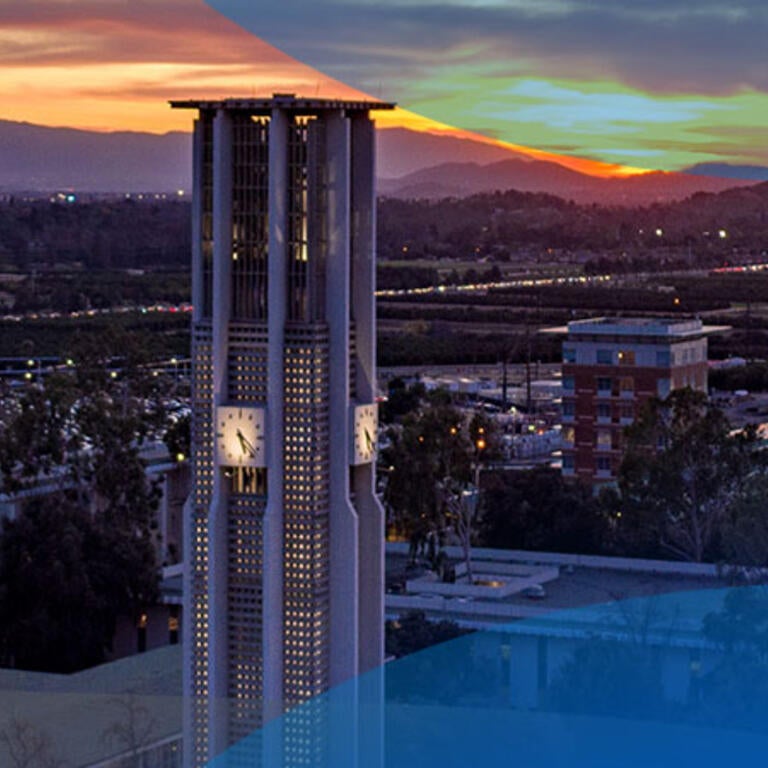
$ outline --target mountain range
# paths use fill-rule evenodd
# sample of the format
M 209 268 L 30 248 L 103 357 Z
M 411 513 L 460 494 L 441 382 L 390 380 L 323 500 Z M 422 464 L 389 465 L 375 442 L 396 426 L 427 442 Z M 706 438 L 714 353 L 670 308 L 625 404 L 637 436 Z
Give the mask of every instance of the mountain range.
M 514 189 L 524 192 L 546 192 L 578 203 L 629 206 L 681 200 L 697 192 L 720 192 L 726 189 L 755 184 L 756 180 L 710 176 L 676 172 L 655 172 L 622 178 L 601 178 L 577 172 L 555 163 L 521 158 L 513 158 L 482 165 L 472 162 L 451 162 L 417 171 L 397 179 L 379 179 L 379 193 L 389 197 L 435 199 L 450 197 L 464 197 L 473 194 Z
M 401 198 L 463 196 L 481 192 L 511 189 L 554 194 L 581 203 L 605 203 L 633 205 L 682 199 L 698 191 L 716 192 L 731 187 L 751 184 L 768 177 L 768 168 L 719 164 L 695 166 L 690 173 L 653 173 L 621 179 L 604 179 L 572 171 L 554 162 L 533 160 L 522 154 L 484 142 L 394 128 L 377 132 L 379 194 Z M 46 192 L 69 189 L 106 193 L 189 190 L 191 181 L 191 135 L 180 131 L 161 135 L 136 132 L 103 133 L 0 120 L 0 191 Z

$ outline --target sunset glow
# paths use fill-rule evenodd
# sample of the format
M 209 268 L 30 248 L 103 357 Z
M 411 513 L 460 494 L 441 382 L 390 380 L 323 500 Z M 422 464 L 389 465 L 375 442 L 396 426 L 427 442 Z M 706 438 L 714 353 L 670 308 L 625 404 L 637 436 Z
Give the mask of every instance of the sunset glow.
M 369 75 L 365 91 L 357 90 L 296 60 L 242 28 L 201 0 L 157 0 L 151 3 L 110 0 L 7 0 L 0 14 L 0 94 L 3 119 L 103 131 L 135 130 L 158 133 L 189 130 L 188 115 L 167 108 L 168 99 L 262 96 L 281 90 L 309 96 L 356 97 L 365 94 L 398 102 L 408 108 L 376 116 L 380 127 L 401 127 L 483 141 L 535 159 L 552 160 L 574 170 L 601 176 L 624 176 L 646 171 L 636 167 L 673 169 L 697 161 L 730 159 L 735 162 L 758 162 L 765 152 L 749 122 L 768 117 L 768 98 L 752 89 L 703 96 L 647 92 L 620 82 L 529 75 L 530 50 L 509 66 L 510 74 L 493 82 L 504 85 L 504 94 L 488 90 L 488 74 L 497 66 L 495 56 L 482 42 L 457 44 L 450 52 L 463 64 L 451 70 L 448 88 L 438 60 L 426 48 L 419 50 L 382 41 L 367 48 L 364 40 L 343 43 L 353 67 L 356 55 L 381 64 L 382 82 L 374 85 Z M 388 77 L 400 60 L 399 79 Z M 306 60 L 316 60 L 310 44 Z

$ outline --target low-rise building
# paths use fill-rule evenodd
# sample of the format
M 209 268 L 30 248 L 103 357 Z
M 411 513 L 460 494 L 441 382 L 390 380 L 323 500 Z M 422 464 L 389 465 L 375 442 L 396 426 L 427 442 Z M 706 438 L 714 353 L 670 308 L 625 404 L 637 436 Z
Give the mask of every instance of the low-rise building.
M 574 320 L 564 329 L 556 329 L 567 334 L 563 342 L 562 387 L 562 418 L 563 474 L 595 486 L 614 482 L 623 455 L 624 429 L 634 421 L 646 401 L 655 396 L 664 398 L 673 390 L 689 387 L 702 392 L 707 392 L 707 335 L 725 328 L 705 325 L 698 319 L 654 318 L 617 318 Z

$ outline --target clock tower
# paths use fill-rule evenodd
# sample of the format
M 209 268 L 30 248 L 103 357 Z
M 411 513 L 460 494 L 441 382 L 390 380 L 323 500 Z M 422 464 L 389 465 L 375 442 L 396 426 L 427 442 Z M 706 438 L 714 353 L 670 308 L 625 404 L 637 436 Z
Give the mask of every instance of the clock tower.
M 368 112 L 394 106 L 378 102 L 307 99 L 277 94 L 270 98 L 172 102 L 172 107 L 197 109 L 194 134 L 193 252 L 193 447 L 194 491 L 186 509 L 185 558 L 185 766 L 200 766 L 271 719 L 383 663 L 383 512 L 373 489 L 376 439 L 374 127 Z M 284 764 L 317 764 L 327 746 L 290 728 L 283 738 Z M 322 709 L 302 706 L 300 717 L 322 720 Z

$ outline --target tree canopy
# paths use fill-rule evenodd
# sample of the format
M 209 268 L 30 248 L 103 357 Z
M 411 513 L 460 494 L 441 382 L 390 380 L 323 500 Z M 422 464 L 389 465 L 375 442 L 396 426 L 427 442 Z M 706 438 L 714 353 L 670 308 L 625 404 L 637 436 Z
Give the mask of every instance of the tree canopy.
M 625 543 L 641 551 L 657 545 L 670 554 L 685 560 L 697 561 L 722 559 L 728 552 L 725 536 L 734 523 L 733 516 L 745 494 L 761 473 L 764 462 L 756 447 L 753 431 L 734 432 L 723 413 L 711 404 L 704 393 L 684 389 L 673 391 L 665 400 L 651 399 L 634 425 L 628 429 L 625 455 L 620 469 L 621 509 L 620 528 Z
M 140 368 L 140 350 L 133 348 L 130 337 L 114 340 L 122 351 L 122 367 L 116 376 L 109 371 L 110 348 L 92 343 L 78 345 L 72 355 L 76 363 L 68 370 L 27 386 L 0 425 L 0 482 L 3 492 L 24 500 L 19 515 L 4 521 L 0 535 L 0 656 L 5 664 L 30 669 L 70 672 L 105 660 L 118 615 L 134 615 L 157 599 L 156 514 L 160 493 L 157 483 L 148 480 L 141 449 L 147 439 L 161 436 L 164 422 L 160 382 Z

